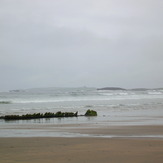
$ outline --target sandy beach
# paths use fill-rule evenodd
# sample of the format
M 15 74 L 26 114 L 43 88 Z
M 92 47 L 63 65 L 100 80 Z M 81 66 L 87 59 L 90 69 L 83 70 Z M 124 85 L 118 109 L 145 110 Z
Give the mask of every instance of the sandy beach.
M 100 163 L 98 162 L 107 163 L 147 163 L 145 162 L 152 163 L 156 162 L 158 163 L 162 163 L 163 157 L 163 138 L 126 138 L 128 137 L 120 138 L 104 138 L 80 137 L 76 138 L 38 137 L 27 137 L 25 138 L 0 138 L 0 153 L 1 163 L 46 163 L 68 163 L 66 162 L 75 163 Z M 106 131 L 106 129 L 89 129 L 89 133 L 98 133 L 105 134 L 109 132 L 111 134 L 115 134 L 116 131 L 118 135 L 124 133 L 122 134 L 130 135 L 131 131 L 135 131 L 134 135 L 135 134 L 139 135 L 142 131 L 144 133 L 157 134 L 162 135 L 163 131 L 161 126 L 149 126 L 131 127 L 132 126 L 123 128 L 118 132 L 118 127 Z M 80 132 L 86 132 L 88 133 L 87 129 Z

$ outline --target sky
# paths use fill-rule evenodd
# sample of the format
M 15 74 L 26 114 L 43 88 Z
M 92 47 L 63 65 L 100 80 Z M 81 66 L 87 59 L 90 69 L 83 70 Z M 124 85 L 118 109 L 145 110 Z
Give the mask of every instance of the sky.
M 150 88 L 163 87 L 163 77 L 162 73 L 163 69 L 163 0 L 69 0 L 0 0 L 0 87 L 0 91 L 15 89 L 22 89 L 40 87 L 80 87 L 84 86 L 93 87 L 107 87 L 111 86 L 127 88 L 135 88 L 142 87 Z

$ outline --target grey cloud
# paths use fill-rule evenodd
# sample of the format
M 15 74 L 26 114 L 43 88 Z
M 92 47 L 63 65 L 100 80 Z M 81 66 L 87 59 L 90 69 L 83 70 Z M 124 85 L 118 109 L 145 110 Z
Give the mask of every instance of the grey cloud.
M 163 79 L 160 75 L 163 68 L 162 64 L 163 58 L 163 50 L 162 46 L 163 42 L 163 36 L 162 27 L 163 23 L 162 18 L 163 14 L 161 5 L 161 1 L 134 0 L 130 1 L 124 0 L 108 1 L 68 1 L 64 0 L 58 1 L 46 0 L 48 1 L 38 0 L 34 1 L 10 0 L 2 0 L 0 3 L 0 20 L 1 24 L 0 29 L 0 72 L 2 77 L 0 90 L 7 89 L 21 88 L 43 86 L 96 86 L 94 87 L 109 86 L 136 87 L 162 87 Z

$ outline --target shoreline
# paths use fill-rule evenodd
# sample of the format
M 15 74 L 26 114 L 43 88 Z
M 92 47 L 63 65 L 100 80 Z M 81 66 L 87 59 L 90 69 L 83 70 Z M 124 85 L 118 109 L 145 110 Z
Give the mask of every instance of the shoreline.
M 89 137 L 81 137 L 83 136 L 75 137 L 0 137 L 0 151 L 1 163 L 45 163 L 69 163 L 100 163 L 98 162 L 107 163 L 145 163 L 143 162 L 154 163 L 152 162 L 162 163 L 163 157 L 163 138 L 153 137 L 141 137 L 141 135 L 147 135 L 151 134 L 156 135 L 163 135 L 163 125 L 155 126 L 107 126 L 102 128 L 98 127 L 85 126 L 85 125 L 77 129 L 78 125 L 58 125 L 54 126 L 50 125 L 48 127 L 51 127 L 52 131 L 54 131 L 58 128 L 58 132 L 62 131 L 75 133 L 88 134 L 90 135 Z M 90 137 L 93 135 L 113 135 L 115 134 L 121 136 L 123 133 L 124 137 L 116 137 L 112 138 L 102 137 Z M 28 130 L 37 130 L 38 125 L 32 129 L 32 126 L 28 126 Z M 129 137 L 135 134 L 139 135 L 139 137 Z M 42 125 L 39 129 L 42 127 L 47 127 Z

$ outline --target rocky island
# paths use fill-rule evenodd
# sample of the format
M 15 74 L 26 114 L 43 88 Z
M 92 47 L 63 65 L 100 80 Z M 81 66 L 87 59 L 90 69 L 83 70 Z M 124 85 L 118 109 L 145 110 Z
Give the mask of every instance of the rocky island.
M 118 87 L 106 87 L 102 88 L 98 88 L 97 90 L 126 90 L 126 89 Z

